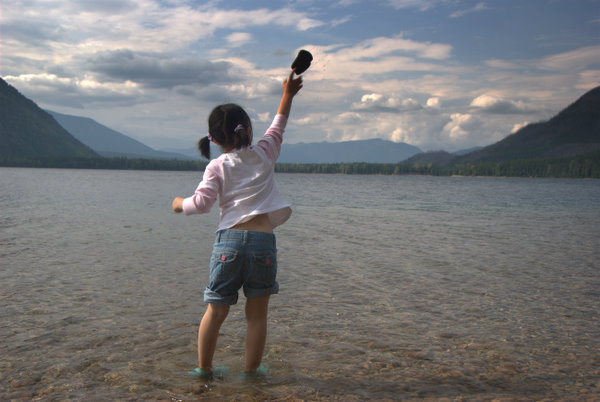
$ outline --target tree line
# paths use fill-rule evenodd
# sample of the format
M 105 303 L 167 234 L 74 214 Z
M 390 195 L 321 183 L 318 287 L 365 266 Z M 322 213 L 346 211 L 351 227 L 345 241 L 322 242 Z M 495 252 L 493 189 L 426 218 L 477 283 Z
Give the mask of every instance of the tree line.
M 37 158 L 15 157 L 6 157 L 0 157 L 0 166 L 11 167 L 55 168 L 88 169 L 129 170 L 154 170 L 177 171 L 193 171 L 204 170 L 207 162 L 171 159 L 171 160 L 117 157 L 111 158 L 94 158 L 72 157 L 41 157 Z
M 590 153 L 568 158 L 529 160 L 516 160 L 496 162 L 484 162 L 469 164 L 459 164 L 446 167 L 442 167 L 431 164 L 410 164 L 406 163 L 390 164 L 358 163 L 316 164 L 276 164 L 276 172 L 295 173 L 365 174 L 398 175 L 414 174 L 419 175 L 450 176 L 454 175 L 467 176 L 527 177 L 585 178 L 600 178 L 600 150 Z
M 600 150 L 568 158 L 529 160 L 518 160 L 495 162 L 484 162 L 469 164 L 461 164 L 445 167 L 429 164 L 387 163 L 383 164 L 359 162 L 353 163 L 283 163 L 275 165 L 275 171 L 282 173 L 358 174 L 363 175 L 405 175 L 409 174 L 420 175 L 449 176 L 455 175 L 466 176 L 532 177 L 579 178 L 600 178 Z M 201 171 L 206 167 L 207 161 L 166 160 L 118 157 L 114 158 L 87 158 L 81 157 L 59 158 L 29 158 L 0 156 L 0 166 L 12 167 L 59 168 L 93 169 L 190 171 Z

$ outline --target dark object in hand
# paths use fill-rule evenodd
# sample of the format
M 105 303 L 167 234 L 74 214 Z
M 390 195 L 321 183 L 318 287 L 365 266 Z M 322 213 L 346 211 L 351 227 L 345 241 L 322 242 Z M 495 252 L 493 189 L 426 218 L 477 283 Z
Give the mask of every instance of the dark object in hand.
M 309 67 L 313 58 L 310 52 L 304 50 L 300 50 L 296 58 L 293 62 L 291 66 L 292 69 L 295 69 L 295 74 L 299 75 L 306 71 Z

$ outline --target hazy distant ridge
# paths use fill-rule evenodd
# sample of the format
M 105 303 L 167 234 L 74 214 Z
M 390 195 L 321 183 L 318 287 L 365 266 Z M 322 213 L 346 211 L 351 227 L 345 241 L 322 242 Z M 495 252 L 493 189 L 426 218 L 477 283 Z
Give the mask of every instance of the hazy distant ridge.
M 397 143 L 380 139 L 350 141 L 334 143 L 324 142 L 289 144 L 284 142 L 278 163 L 335 163 L 344 162 L 397 163 L 423 151 L 417 147 L 403 143 Z M 100 154 L 107 157 L 118 156 L 140 157 L 170 159 L 200 159 L 200 152 L 195 148 L 184 150 L 160 151 L 151 148 L 142 143 L 86 117 L 79 117 L 48 111 L 56 120 L 76 138 Z M 220 150 L 212 146 L 211 150 L 213 158 L 218 155 Z
M 357 162 L 380 163 L 396 163 L 405 160 L 410 157 L 423 151 L 415 146 L 404 143 L 399 143 L 378 139 L 351 141 L 332 143 L 328 142 L 283 144 L 281 154 L 278 162 L 283 163 L 346 163 Z
M 191 159 L 181 154 L 159 151 L 155 150 L 148 146 L 117 131 L 103 125 L 90 118 L 69 115 L 48 111 L 58 122 L 62 126 L 80 141 L 94 150 L 102 156 L 111 157 L 119 156 L 134 157 L 141 157 L 163 159 Z

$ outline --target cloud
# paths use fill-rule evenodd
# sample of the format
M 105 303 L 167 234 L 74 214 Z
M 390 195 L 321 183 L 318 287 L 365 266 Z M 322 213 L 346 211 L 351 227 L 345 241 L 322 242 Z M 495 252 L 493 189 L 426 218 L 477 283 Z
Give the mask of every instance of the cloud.
M 226 37 L 226 41 L 228 42 L 231 47 L 240 47 L 252 41 L 253 39 L 251 34 L 244 32 L 234 32 Z
M 24 93 L 34 93 L 36 103 L 42 103 L 65 106 L 82 110 L 86 104 L 104 104 L 130 106 L 134 103 L 140 103 L 143 95 L 138 85 L 129 81 L 118 83 L 99 82 L 87 76 L 82 79 L 58 76 L 54 74 L 24 74 L 17 76 L 7 76 L 3 78 Z
M 429 108 L 440 108 L 441 105 L 440 100 L 438 97 L 431 97 L 427 100 L 426 105 Z
M 581 71 L 593 66 L 598 66 L 600 63 L 599 54 L 600 56 L 600 46 L 587 46 L 572 50 L 567 52 L 563 52 L 547 56 L 540 59 L 533 59 L 529 60 L 525 59 L 512 60 L 490 59 L 484 61 L 485 65 L 491 68 L 511 70 L 524 69 L 536 69 L 552 71 L 565 72 Z
M 374 58 L 399 52 L 413 54 L 422 58 L 439 60 L 448 59 L 452 50 L 452 46 L 445 44 L 439 44 L 427 42 L 419 42 L 404 38 L 401 35 L 392 37 L 379 37 L 363 41 L 353 48 L 352 51 L 357 53 L 362 58 Z
M 175 58 L 160 54 L 143 54 L 128 50 L 102 51 L 86 61 L 87 69 L 101 75 L 103 79 L 111 81 L 128 81 L 135 82 L 150 88 L 172 88 L 179 85 L 192 85 L 197 84 L 204 85 L 218 83 L 225 83 L 233 81 L 229 72 L 231 64 L 225 61 L 213 62 L 205 60 L 185 58 Z
M 332 27 L 336 27 L 340 25 L 344 24 L 352 20 L 353 18 L 353 17 L 349 15 L 344 17 L 332 20 L 330 23 L 330 24 Z
M 536 66 L 541 69 L 557 71 L 570 71 L 575 70 L 580 71 L 591 65 L 598 65 L 600 61 L 599 57 L 600 53 L 600 46 L 587 46 L 570 51 L 557 54 L 546 57 L 535 63 Z
M 515 124 L 510 132 L 512 134 L 516 133 L 517 132 L 521 129 L 529 124 L 530 123 L 526 121 L 526 122 L 519 123 Z
M 484 61 L 485 65 L 491 68 L 498 69 L 518 69 L 523 67 L 522 63 L 517 62 L 513 61 L 509 61 L 496 59 L 489 59 Z
M 335 80 L 358 83 L 381 81 L 380 75 L 387 75 L 394 72 L 410 71 L 444 73 L 457 70 L 456 66 L 448 65 L 441 63 L 451 57 L 452 46 L 438 43 L 422 42 L 406 39 L 401 36 L 370 38 L 353 45 L 340 44 L 325 46 L 308 45 L 304 47 L 313 53 L 314 61 L 311 70 L 312 77 L 318 79 Z
M 436 5 L 442 2 L 444 0 L 388 0 L 389 5 L 397 9 L 410 8 L 416 8 L 422 11 L 426 11 L 432 8 Z
M 101 50 L 114 50 L 129 48 L 139 51 L 156 52 L 170 52 L 176 49 L 180 49 L 212 36 L 220 29 L 224 29 L 240 31 L 247 28 L 269 26 L 287 27 L 300 31 L 305 31 L 321 26 L 323 22 L 313 18 L 306 12 L 292 9 L 288 7 L 270 10 L 265 8 L 249 10 L 216 8 L 213 2 L 191 5 L 187 2 L 176 2 L 167 6 L 156 0 L 122 1 L 117 0 L 99 1 L 91 0 L 68 2 L 52 2 L 51 6 L 39 0 L 31 2 L 25 7 L 4 7 L 2 16 L 3 32 L 3 46 L 6 40 L 18 42 L 3 51 L 15 55 L 22 54 L 41 42 L 53 44 L 53 52 L 80 53 L 91 53 Z
M 449 139 L 454 140 L 458 140 L 465 137 L 469 135 L 469 131 L 474 128 L 478 127 L 480 124 L 476 120 L 471 114 L 454 113 L 450 115 L 450 121 L 444 126 L 444 131 L 447 135 Z
M 450 18 L 458 18 L 463 16 L 467 14 L 482 11 L 488 9 L 487 5 L 483 2 L 478 3 L 478 4 L 471 8 L 454 12 L 450 14 Z
M 129 12 L 138 8 L 139 4 L 134 1 L 128 0 L 104 0 L 100 1 L 96 0 L 78 0 L 70 3 L 68 6 L 74 11 L 83 12 L 98 12 L 106 14 L 122 13 Z
M 386 97 L 381 94 L 371 93 L 373 94 L 366 94 L 362 96 L 360 102 L 354 103 L 352 104 L 351 109 L 355 111 L 374 112 L 386 112 L 390 113 L 414 111 L 422 109 L 422 106 L 415 100 L 411 98 L 401 99 L 393 97 Z
M 515 114 L 530 113 L 531 111 L 525 106 L 523 102 L 517 102 L 498 98 L 490 95 L 485 94 L 479 96 L 472 101 L 469 105 L 487 113 L 504 114 Z

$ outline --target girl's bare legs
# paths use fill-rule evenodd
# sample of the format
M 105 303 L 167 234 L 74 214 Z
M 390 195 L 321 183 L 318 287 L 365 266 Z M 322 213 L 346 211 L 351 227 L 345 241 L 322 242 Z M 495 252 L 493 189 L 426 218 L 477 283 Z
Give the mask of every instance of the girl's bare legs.
M 220 305 L 208 304 L 207 309 L 201 321 L 198 334 L 198 352 L 199 368 L 205 371 L 210 371 L 212 368 L 212 362 L 217 342 L 218 334 L 221 326 L 228 314 L 230 306 L 228 305 Z
M 245 373 L 255 373 L 261 362 L 265 344 L 267 332 L 267 319 L 269 296 L 256 298 L 248 298 L 246 302 L 245 311 L 247 324 L 246 341 Z

